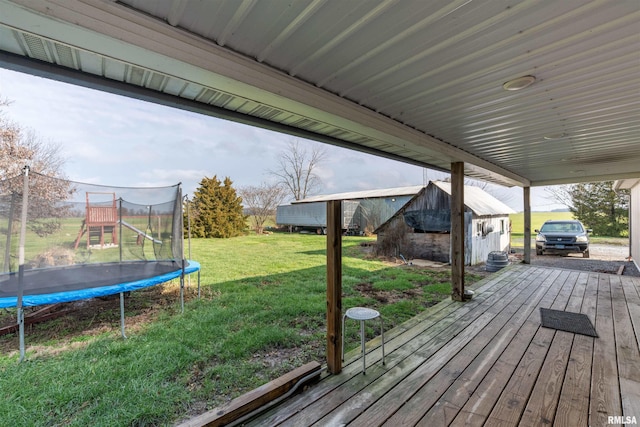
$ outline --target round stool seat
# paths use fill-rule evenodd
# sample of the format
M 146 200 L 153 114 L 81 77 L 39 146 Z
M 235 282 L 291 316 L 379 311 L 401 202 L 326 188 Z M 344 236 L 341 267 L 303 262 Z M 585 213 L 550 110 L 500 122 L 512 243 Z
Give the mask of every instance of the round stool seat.
M 372 309 L 363 307 L 354 307 L 346 310 L 345 316 L 351 319 L 356 320 L 369 320 L 377 318 L 381 314 L 376 310 Z
M 352 307 L 345 312 L 342 317 L 342 333 L 344 333 L 345 327 L 345 319 L 349 318 L 360 322 L 361 349 L 363 368 L 362 373 L 366 374 L 366 364 L 365 357 L 366 353 L 365 344 L 365 321 L 378 318 L 380 319 L 381 344 L 382 350 L 382 364 L 385 365 L 384 338 L 384 330 L 382 317 L 379 311 L 364 307 Z M 344 342 L 342 342 L 342 359 L 344 362 Z

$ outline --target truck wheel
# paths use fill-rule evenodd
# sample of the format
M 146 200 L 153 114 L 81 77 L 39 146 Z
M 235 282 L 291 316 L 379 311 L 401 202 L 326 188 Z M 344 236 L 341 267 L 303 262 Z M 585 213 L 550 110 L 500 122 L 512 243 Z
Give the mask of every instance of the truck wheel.
M 583 252 L 583 258 L 590 258 L 590 254 L 589 250 L 585 250 L 587 251 Z

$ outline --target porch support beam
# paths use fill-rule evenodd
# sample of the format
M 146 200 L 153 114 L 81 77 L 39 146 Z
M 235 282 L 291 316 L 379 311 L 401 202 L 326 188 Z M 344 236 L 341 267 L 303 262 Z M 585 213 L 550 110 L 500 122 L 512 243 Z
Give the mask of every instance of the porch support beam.
M 464 301 L 464 275 L 465 271 L 464 266 L 465 257 L 464 248 L 465 231 L 464 216 L 464 162 L 453 162 L 451 165 L 451 240 L 452 292 L 452 299 L 458 301 Z
M 327 201 L 327 319 L 327 348 L 326 350 L 328 371 L 332 374 L 337 374 L 341 372 L 342 366 L 341 354 L 342 336 L 341 326 L 342 306 L 342 230 L 341 224 L 342 210 L 340 200 Z
M 530 187 L 526 186 L 528 187 L 523 187 L 523 194 L 524 216 L 524 254 L 523 263 L 530 264 L 531 258 L 531 216 L 530 193 Z

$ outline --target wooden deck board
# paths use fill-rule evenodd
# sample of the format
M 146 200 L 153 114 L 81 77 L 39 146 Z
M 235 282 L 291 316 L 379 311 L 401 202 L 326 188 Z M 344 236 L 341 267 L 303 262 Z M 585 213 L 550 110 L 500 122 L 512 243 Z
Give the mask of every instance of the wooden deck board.
M 521 307 L 513 318 L 504 326 L 499 334 L 480 352 L 442 396 L 428 411 L 418 425 L 430 426 L 439 425 L 446 425 L 453 421 L 463 406 L 474 394 L 480 383 L 509 345 L 521 347 L 527 342 L 537 329 L 537 325 L 525 322 L 537 307 L 540 301 L 549 291 L 553 282 L 560 273 L 559 269 L 551 272 L 541 284 L 535 288 L 535 292 L 528 300 L 527 304 Z
M 628 306 L 625 302 L 621 281 L 619 276 L 613 276 L 611 279 L 611 293 L 613 304 L 613 313 L 615 328 L 616 351 L 618 363 L 618 371 L 620 379 L 620 390 L 622 401 L 622 416 L 640 416 L 640 351 L 638 347 L 638 343 L 633 329 L 633 325 Z M 621 304 L 616 302 L 621 300 Z
M 549 333 L 545 331 L 540 332 L 540 319 L 539 310 L 535 309 L 524 322 L 529 326 L 516 336 L 516 340 L 509 345 L 462 409 L 460 415 L 454 419 L 453 425 L 471 425 L 469 415 L 474 414 L 474 419 L 480 419 L 484 422 L 494 409 L 501 394 L 521 362 L 527 351 L 533 351 L 529 348 L 532 342 L 544 346 L 545 339 L 549 339 Z M 563 286 L 569 275 L 570 271 L 563 271 L 555 279 L 550 290 L 540 302 L 539 307 L 550 307 L 562 292 Z M 495 414 L 493 419 L 500 419 L 499 408 Z M 527 364 L 524 361 L 521 370 L 526 368 Z
M 594 348 L 592 374 L 590 406 L 590 419 L 589 424 L 595 426 L 608 424 L 608 416 L 618 415 L 622 413 L 617 365 L 615 356 L 615 339 L 610 284 L 610 278 L 603 275 L 598 275 L 598 290 L 595 325 L 599 338 L 594 341 Z
M 318 383 L 245 425 L 319 426 L 338 425 L 361 426 L 465 426 L 606 425 L 608 416 L 640 416 L 640 278 L 519 265 L 514 265 L 480 282 L 473 300 L 464 303 L 445 301 L 385 334 L 386 366 L 382 366 L 379 337 L 367 343 L 367 375 L 362 375 L 358 348 L 348 353 L 343 370 L 339 375 L 327 375 Z M 540 307 L 585 313 L 591 320 L 600 336 L 596 338 L 540 327 Z
M 456 355 L 444 361 L 445 363 L 441 370 L 415 393 L 412 398 L 390 417 L 385 424 L 390 426 L 405 425 L 413 425 L 419 422 L 430 409 L 434 406 L 450 387 L 463 373 L 466 368 L 471 364 L 478 354 L 483 352 L 487 347 L 505 327 L 508 322 L 518 324 L 517 314 L 528 311 L 527 304 L 537 294 L 544 293 L 544 288 L 535 288 L 529 281 L 525 290 L 521 292 L 507 304 L 491 320 L 464 348 L 464 351 L 458 351 Z M 364 415 L 362 419 L 369 419 Z
M 557 407 L 554 425 L 558 426 L 577 425 L 588 425 L 588 418 L 592 359 L 594 338 L 582 335 L 576 335 L 573 342 Z M 593 323 L 595 318 L 598 286 L 597 276 L 589 275 L 587 280 L 580 312 L 588 316 Z
M 560 331 L 556 332 L 550 347 L 525 408 L 519 425 L 523 426 L 549 425 L 555 417 L 557 406 L 561 392 L 575 334 Z M 587 284 L 587 275 L 578 275 L 578 277 L 566 307 L 566 311 L 580 312 Z
M 457 354 L 468 346 L 471 341 L 478 335 L 487 330 L 489 323 L 496 318 L 494 312 L 506 309 L 522 294 L 522 290 L 530 287 L 530 278 L 525 278 L 516 286 L 512 288 L 505 294 L 500 296 L 499 300 L 492 306 L 490 310 L 486 310 L 482 304 L 477 305 L 475 309 L 463 320 L 465 328 L 452 339 L 435 355 L 413 371 L 402 384 L 399 389 L 386 394 L 377 401 L 375 406 L 370 407 L 353 422 L 354 426 L 366 426 L 371 423 L 378 424 L 384 423 L 389 415 L 399 409 L 400 404 L 415 398 L 415 393 L 423 387 L 427 382 L 434 383 L 434 377 L 441 368 Z

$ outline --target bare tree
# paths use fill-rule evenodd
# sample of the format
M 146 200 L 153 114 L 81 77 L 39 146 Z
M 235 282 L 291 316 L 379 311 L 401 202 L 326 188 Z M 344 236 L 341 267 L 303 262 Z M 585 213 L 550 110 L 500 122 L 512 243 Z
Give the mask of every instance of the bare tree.
M 0 109 L 0 179 L 5 179 L 21 174 L 24 166 L 28 165 L 31 170 L 41 174 L 59 178 L 63 177 L 62 169 L 64 162 L 59 144 L 42 141 L 32 130 L 26 129 L 11 120 Z M 9 106 L 10 102 L 5 99 L 0 99 L 0 108 Z
M 574 206 L 574 201 L 572 195 L 575 185 L 573 184 L 567 184 L 563 185 L 549 186 L 544 189 L 547 194 L 547 198 L 549 198 L 560 204 L 567 206 L 571 211 Z
M 14 198 L 22 195 L 23 181 L 23 171 L 26 165 L 34 174 L 30 174 L 29 193 L 30 191 L 29 226 L 39 234 L 46 234 L 55 230 L 59 225 L 55 218 L 60 216 L 65 209 L 57 204 L 60 200 L 65 200 L 73 190 L 69 181 L 64 178 L 62 171 L 64 160 L 60 154 L 60 145 L 44 142 L 32 131 L 24 128 L 7 117 L 4 111 L 0 111 L 0 194 L 9 195 Z M 9 106 L 10 102 L 5 99 L 0 99 L 0 108 Z M 10 209 L 15 217 L 17 210 Z M 4 207 L 13 206 L 12 202 Z
M 278 183 L 284 186 L 296 200 L 301 200 L 314 193 L 321 186 L 321 181 L 315 172 L 316 168 L 326 159 L 326 152 L 322 147 L 315 145 L 309 148 L 301 146 L 298 140 L 289 141 L 287 149 L 280 156 L 278 169 L 268 172 L 278 179 Z
M 264 225 L 267 220 L 275 214 L 277 207 L 283 200 L 286 196 L 287 192 L 286 188 L 279 184 L 273 184 L 263 183 L 259 186 L 247 186 L 239 189 L 239 193 L 242 198 L 245 210 L 250 216 L 253 228 L 257 234 L 262 234 L 264 230 Z

